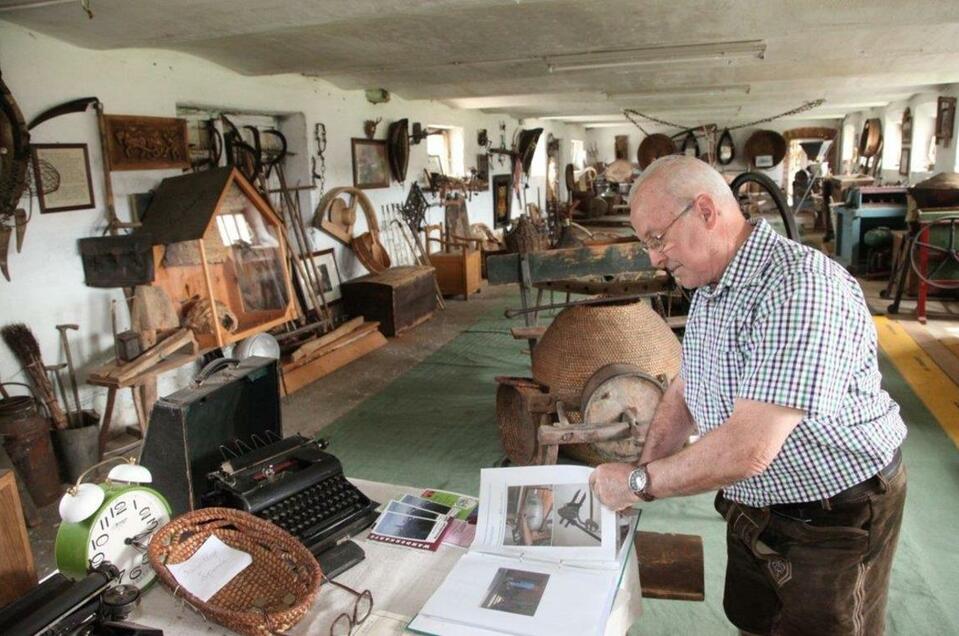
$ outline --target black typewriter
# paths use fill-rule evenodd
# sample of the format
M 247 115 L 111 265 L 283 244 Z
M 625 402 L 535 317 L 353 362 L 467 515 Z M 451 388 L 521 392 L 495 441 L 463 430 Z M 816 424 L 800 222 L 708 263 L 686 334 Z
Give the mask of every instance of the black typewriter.
M 371 525 L 377 517 L 376 509 L 379 504 L 370 500 L 344 477 L 340 460 L 325 451 L 326 442 L 295 435 L 237 453 L 223 462 L 220 469 L 209 475 L 213 489 L 204 499 L 204 504 L 241 509 L 272 522 L 299 539 L 317 558 L 325 574 L 331 578 L 364 558 L 363 550 L 349 539 Z

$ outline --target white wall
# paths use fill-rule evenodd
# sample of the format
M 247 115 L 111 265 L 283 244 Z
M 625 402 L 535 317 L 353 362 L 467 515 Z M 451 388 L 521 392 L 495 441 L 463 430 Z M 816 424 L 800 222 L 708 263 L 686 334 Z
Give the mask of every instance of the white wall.
M 483 127 L 498 144 L 498 121 L 507 121 L 507 142 L 520 123 L 514 119 L 449 108 L 431 101 L 405 101 L 394 96 L 388 104 L 371 105 L 361 91 L 343 91 L 322 80 L 295 75 L 247 77 L 201 59 L 183 54 L 154 50 L 97 51 L 82 49 L 0 20 L 0 69 L 27 122 L 49 107 L 83 96 L 97 95 L 108 114 L 175 116 L 178 105 L 196 105 L 247 111 L 290 114 L 302 137 L 290 139 L 291 148 L 303 154 L 292 160 L 287 176 L 291 185 L 309 183 L 309 155 L 315 151 L 313 132 L 315 122 L 324 122 L 327 129 L 326 188 L 352 184 L 350 137 L 363 137 L 363 120 L 383 117 L 376 138 L 384 138 L 388 123 L 406 116 L 411 123 L 457 125 L 464 129 L 465 167 L 476 165 L 476 132 Z M 33 143 L 84 143 L 88 144 L 97 208 L 42 216 L 36 213 L 28 225 L 23 253 L 9 255 L 12 282 L 0 281 L 0 323 L 27 322 L 37 336 L 46 363 L 62 361 L 55 324 L 78 323 L 82 328 L 71 340 L 77 365 L 86 370 L 110 358 L 113 350 L 109 311 L 111 299 L 122 300 L 120 290 L 102 290 L 85 287 L 76 239 L 101 234 L 105 225 L 102 167 L 95 116 L 90 112 L 61 117 L 43 124 L 32 132 Z M 112 181 L 118 211 L 122 219 L 128 215 L 127 196 L 154 188 L 162 178 L 180 171 L 114 172 Z M 407 183 L 366 191 L 375 207 L 404 200 L 411 180 L 420 177 L 426 164 L 425 144 L 412 146 Z M 334 247 L 344 280 L 366 273 L 351 251 L 316 229 L 311 236 L 315 249 Z M 490 191 L 474 194 L 468 205 L 471 221 L 493 224 Z M 0 347 L 0 377 L 5 381 L 22 379 L 19 365 L 4 345 Z M 85 386 L 80 397 L 85 407 L 103 408 L 106 390 Z M 160 395 L 182 386 L 194 370 L 186 369 L 161 379 Z M 581 128 L 548 121 L 547 131 L 562 139 L 585 136 Z M 134 421 L 128 391 L 124 391 L 114 423 Z M 302 205 L 308 223 L 321 194 L 311 191 Z M 501 167 L 492 159 L 491 173 L 509 172 L 509 163 Z M 568 142 L 561 147 L 561 166 L 568 161 Z M 437 207 L 432 212 L 432 222 L 443 218 Z M 357 231 L 363 231 L 366 223 L 360 219 Z M 119 328 L 127 328 L 124 315 Z
M 929 137 L 934 133 L 934 120 L 937 108 L 937 100 L 940 95 L 959 97 L 959 83 L 946 86 L 941 92 L 924 92 L 915 94 L 908 99 L 891 103 L 884 107 L 849 113 L 843 121 L 853 130 L 853 145 L 857 146 L 862 127 L 868 118 L 879 118 L 883 123 L 883 159 L 882 178 L 884 183 L 891 184 L 900 182 L 914 184 L 941 172 L 954 172 L 959 170 L 959 158 L 957 154 L 957 131 L 954 127 L 953 137 L 948 146 L 941 144 L 937 145 L 935 168 L 931 171 L 927 170 L 926 158 Z M 899 125 L 906 106 L 910 109 L 913 120 L 911 144 L 910 167 L 908 176 L 900 175 L 898 165 L 902 142 Z M 959 118 L 954 125 L 959 128 Z

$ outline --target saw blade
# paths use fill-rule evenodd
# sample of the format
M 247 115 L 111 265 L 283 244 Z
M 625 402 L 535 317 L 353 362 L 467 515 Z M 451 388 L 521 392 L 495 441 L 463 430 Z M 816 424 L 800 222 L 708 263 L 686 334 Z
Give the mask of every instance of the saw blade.
M 8 264 L 7 259 L 9 247 L 9 243 L 12 233 L 12 229 L 6 225 L 0 224 L 0 270 L 7 281 L 11 281 L 8 269 Z
M 15 211 L 14 216 L 16 231 L 16 252 L 20 254 L 25 236 L 28 218 L 26 210 L 21 208 Z

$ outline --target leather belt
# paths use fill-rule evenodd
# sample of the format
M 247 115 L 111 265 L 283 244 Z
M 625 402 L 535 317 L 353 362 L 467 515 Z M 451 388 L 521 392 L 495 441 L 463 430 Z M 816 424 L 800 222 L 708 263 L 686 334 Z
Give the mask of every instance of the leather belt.
M 776 504 L 769 506 L 772 511 L 787 512 L 801 507 L 820 506 L 826 509 L 830 509 L 834 506 L 853 501 L 859 500 L 883 487 L 884 482 L 888 481 L 894 476 L 901 466 L 902 460 L 901 450 L 897 448 L 890 462 L 873 476 L 826 499 L 800 503 Z

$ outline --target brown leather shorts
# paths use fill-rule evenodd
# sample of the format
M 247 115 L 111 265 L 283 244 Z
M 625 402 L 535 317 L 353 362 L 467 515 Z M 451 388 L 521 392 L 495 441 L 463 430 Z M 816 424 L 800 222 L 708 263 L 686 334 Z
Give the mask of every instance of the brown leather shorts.
M 826 501 L 755 508 L 725 499 L 721 491 L 716 498 L 715 507 L 727 520 L 727 566 L 724 595 L 724 608 L 729 620 L 741 630 L 757 634 L 873 635 L 883 633 L 889 578 L 901 523 L 906 492 L 905 468 L 898 464 Z

